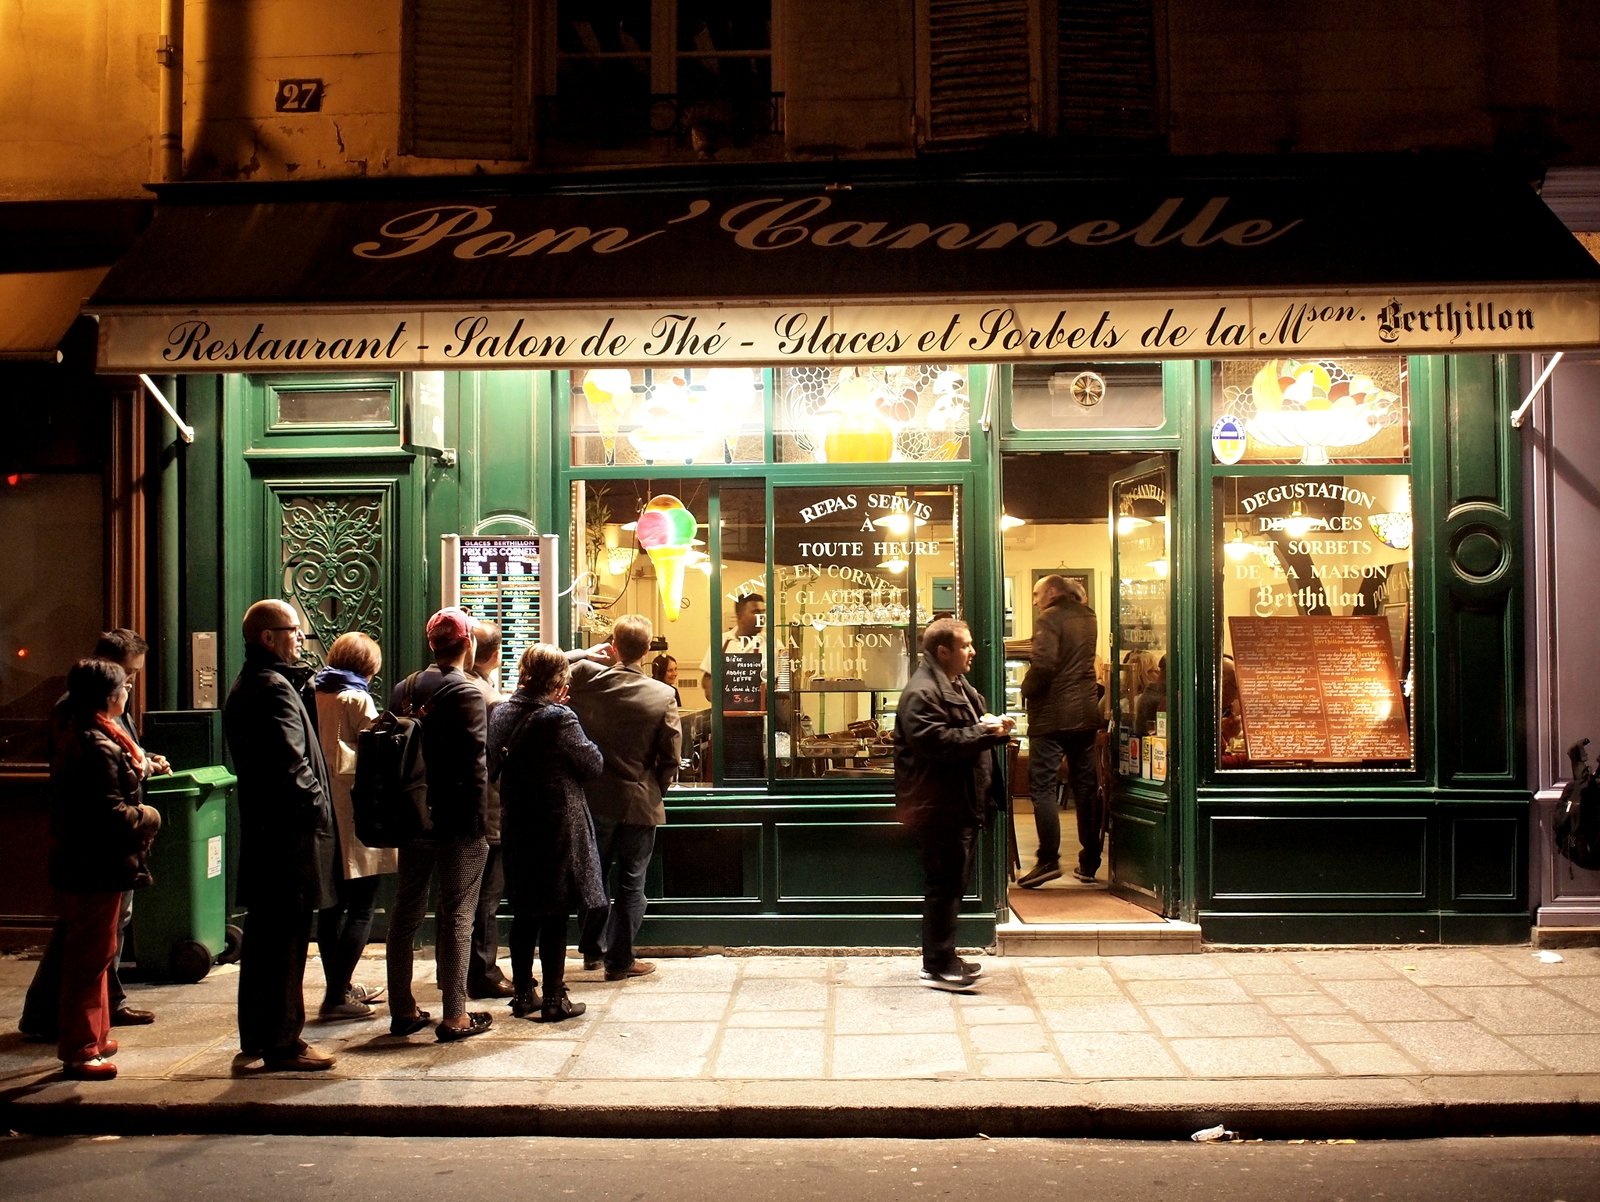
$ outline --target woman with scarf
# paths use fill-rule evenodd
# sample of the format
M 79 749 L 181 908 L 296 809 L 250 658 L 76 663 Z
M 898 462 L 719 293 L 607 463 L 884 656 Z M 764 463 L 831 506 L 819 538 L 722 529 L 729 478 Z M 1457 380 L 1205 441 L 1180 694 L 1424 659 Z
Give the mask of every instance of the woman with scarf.
M 384 987 L 352 984 L 352 976 L 368 939 L 382 874 L 397 871 L 396 850 L 368 848 L 356 837 L 351 796 L 355 776 L 358 733 L 372 725 L 379 712 L 369 687 L 382 665 L 381 649 L 371 637 L 355 631 L 340 635 L 329 648 L 325 667 L 318 672 L 313 681 L 319 739 L 331 781 L 340 873 L 337 904 L 319 911 L 316 936 L 325 979 L 325 995 L 318 1014 L 322 1021 L 364 1019 L 375 1013 L 371 1004 L 384 996 Z
M 139 801 L 147 765 L 145 755 L 119 722 L 128 698 L 128 676 L 120 666 L 107 660 L 87 659 L 74 664 L 67 677 L 67 724 L 54 752 L 51 769 L 52 798 L 50 876 L 59 898 L 63 936 L 58 1052 L 67 1078 L 102 1081 L 116 1077 L 117 1042 L 110 1038 L 111 1017 L 107 989 L 108 973 L 117 949 L 121 894 L 151 884 L 147 854 L 160 826 L 160 813 Z
M 499 775 L 506 885 L 513 912 L 509 941 L 515 994 L 511 1004 L 514 1015 L 554 1023 L 583 1014 L 586 1005 L 571 1001 L 564 983 L 568 920 L 574 909 L 606 906 L 594 829 L 581 782 L 601 775 L 603 754 L 585 735 L 574 712 L 565 705 L 570 671 L 566 656 L 552 645 L 534 644 L 521 657 L 517 690 L 491 713 L 488 740 L 491 776 Z M 531 967 L 536 942 L 544 977 L 544 995 L 541 1003 Z

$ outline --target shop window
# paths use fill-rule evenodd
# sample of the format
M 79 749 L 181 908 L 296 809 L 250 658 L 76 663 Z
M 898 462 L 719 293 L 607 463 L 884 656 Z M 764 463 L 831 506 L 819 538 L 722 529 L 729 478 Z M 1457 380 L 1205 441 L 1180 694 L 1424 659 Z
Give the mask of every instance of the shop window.
M 764 461 L 763 373 L 753 368 L 663 368 L 636 369 L 604 368 L 573 373 L 570 411 L 572 464 L 587 466 L 759 463 Z
M 42 765 L 49 762 L 48 719 L 54 704 L 64 691 L 67 668 L 91 650 L 103 625 L 105 514 L 105 483 L 99 474 L 15 474 L 0 479 L 0 527 L 6 530 L 7 571 L 0 585 L 0 763 Z
M 1405 474 L 1229 476 L 1215 482 L 1214 501 L 1221 648 L 1216 719 L 1222 768 L 1405 768 L 1414 762 L 1411 554 L 1412 520 L 1409 479 Z
M 892 777 L 892 729 L 897 700 L 917 656 L 917 632 L 938 614 L 961 614 L 960 489 L 954 486 L 874 486 L 869 484 L 775 489 L 770 691 L 776 776 L 794 778 Z
M 1221 464 L 1248 463 L 1407 463 L 1410 458 L 1408 377 L 1404 357 L 1327 360 L 1291 359 L 1218 361 L 1213 368 L 1211 440 L 1214 460 Z
M 1017 430 L 1155 429 L 1165 424 L 1165 410 L 1162 365 L 1158 362 L 1138 363 L 1018 363 L 1013 367 L 1011 398 L 1011 423 Z
M 830 367 L 822 365 L 780 369 L 775 372 L 775 455 L 778 462 L 873 463 L 968 460 L 970 456 L 970 393 L 968 372 L 962 367 L 927 363 L 920 365 Z

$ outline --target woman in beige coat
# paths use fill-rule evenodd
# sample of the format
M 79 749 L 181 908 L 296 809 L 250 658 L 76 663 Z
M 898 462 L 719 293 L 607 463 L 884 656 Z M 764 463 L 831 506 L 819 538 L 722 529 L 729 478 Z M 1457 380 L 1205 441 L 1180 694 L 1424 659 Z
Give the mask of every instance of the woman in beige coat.
M 337 905 L 319 911 L 316 936 L 327 988 L 318 1015 L 324 1021 L 367 1018 L 373 1014 L 372 1003 L 382 998 L 384 987 L 354 984 L 351 979 L 369 936 L 382 874 L 396 872 L 398 858 L 394 849 L 370 849 L 355 834 L 351 794 L 355 776 L 358 733 L 372 725 L 379 712 L 369 687 L 381 666 L 381 650 L 371 637 L 355 631 L 339 636 L 328 650 L 327 663 L 314 680 L 319 738 L 330 776 L 341 873 Z

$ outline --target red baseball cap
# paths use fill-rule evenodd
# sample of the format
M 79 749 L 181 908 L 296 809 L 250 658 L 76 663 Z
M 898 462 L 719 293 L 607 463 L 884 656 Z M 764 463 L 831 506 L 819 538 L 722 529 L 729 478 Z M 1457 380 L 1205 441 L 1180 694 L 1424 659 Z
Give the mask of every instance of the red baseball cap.
M 426 635 L 429 645 L 434 648 L 454 646 L 471 638 L 474 618 L 466 609 L 452 606 L 437 611 L 427 622 Z

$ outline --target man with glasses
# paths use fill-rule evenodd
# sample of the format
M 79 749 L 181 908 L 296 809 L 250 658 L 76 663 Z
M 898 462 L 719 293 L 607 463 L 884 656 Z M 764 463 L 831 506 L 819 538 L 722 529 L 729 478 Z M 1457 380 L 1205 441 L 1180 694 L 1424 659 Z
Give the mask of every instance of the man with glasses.
M 61 959 L 65 929 L 58 921 L 26 996 L 18 1028 L 30 1039 L 54 1042 L 57 1038 Z M 133 891 L 123 893 L 119 915 L 117 950 L 107 977 L 108 999 L 113 1026 L 145 1025 L 156 1021 L 154 1012 L 130 1004 L 120 977 L 120 964 L 133 910 Z M 91 657 L 117 663 L 127 676 L 125 687 L 130 694 L 145 663 L 149 644 L 137 632 L 127 628 L 116 628 L 100 634 Z M 64 693 L 56 704 L 49 724 L 52 749 L 68 722 L 67 698 Z M 164 774 L 172 770 L 164 756 L 146 753 L 146 775 Z M 131 739 L 138 743 L 138 733 L 126 708 L 118 719 Z
M 240 961 L 238 1016 L 242 1059 L 262 1059 L 268 1071 L 309 1071 L 331 1069 L 335 1058 L 309 1046 L 300 1036 L 304 1025 L 303 978 L 314 912 L 336 903 L 336 841 L 329 779 L 314 722 L 303 695 L 310 669 L 299 662 L 304 636 L 296 611 L 285 601 L 270 599 L 251 604 L 244 617 L 245 665 L 232 686 L 224 708 L 225 735 L 236 767 L 241 825 L 238 900 L 247 907 Z

